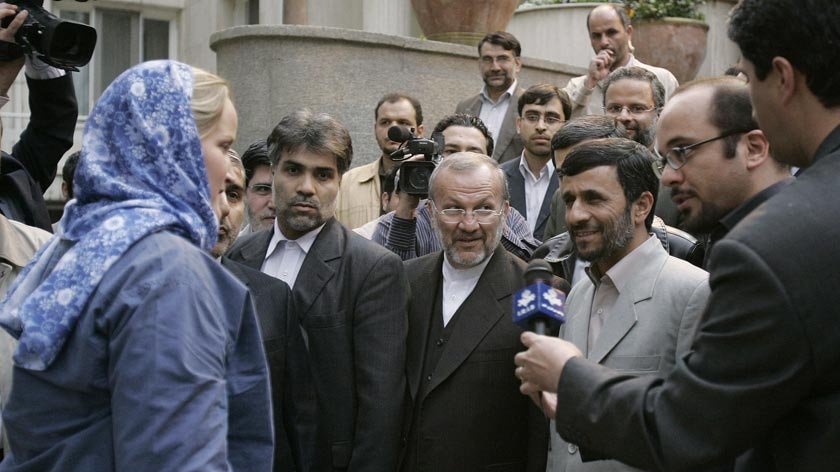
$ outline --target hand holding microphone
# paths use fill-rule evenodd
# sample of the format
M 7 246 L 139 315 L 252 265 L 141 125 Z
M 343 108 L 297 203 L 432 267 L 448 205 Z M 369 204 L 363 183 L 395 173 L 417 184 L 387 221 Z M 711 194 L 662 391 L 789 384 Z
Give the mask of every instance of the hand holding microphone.
M 524 275 L 526 286 L 515 293 L 513 300 L 513 319 L 514 323 L 526 330 L 544 335 L 549 334 L 556 335 L 560 327 L 565 321 L 564 309 L 566 296 L 563 292 L 552 287 L 553 272 L 550 265 L 544 259 L 535 259 L 530 261 Z

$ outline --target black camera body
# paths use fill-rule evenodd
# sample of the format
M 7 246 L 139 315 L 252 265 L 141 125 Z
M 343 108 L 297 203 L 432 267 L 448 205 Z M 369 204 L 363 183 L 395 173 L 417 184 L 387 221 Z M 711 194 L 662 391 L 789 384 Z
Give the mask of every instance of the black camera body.
M 402 161 L 414 155 L 423 155 L 426 160 L 405 162 L 400 165 L 398 177 L 398 191 L 411 195 L 415 195 L 425 198 L 429 192 L 429 182 L 431 175 L 441 158 L 440 150 L 443 149 L 443 138 L 441 133 L 435 133 L 432 140 L 416 137 L 411 129 L 403 126 L 392 126 L 388 131 L 388 136 L 391 141 L 403 143 L 400 147 L 388 157 L 395 161 Z
M 90 61 L 96 44 L 97 34 L 95 29 L 87 25 L 59 18 L 43 8 L 43 0 L 9 0 L 20 8 L 28 12 L 28 16 L 15 35 L 15 39 L 22 53 L 31 55 L 52 66 L 66 70 L 78 71 L 78 67 L 86 65 Z M 6 29 L 14 17 L 6 17 L 0 24 Z

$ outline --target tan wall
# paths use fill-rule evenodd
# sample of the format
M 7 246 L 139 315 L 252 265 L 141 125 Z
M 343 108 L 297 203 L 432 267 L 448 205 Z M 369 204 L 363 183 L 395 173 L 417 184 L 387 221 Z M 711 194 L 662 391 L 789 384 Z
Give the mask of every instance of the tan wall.
M 282 116 L 301 106 L 333 114 L 347 126 L 354 140 L 354 166 L 371 161 L 380 155 L 373 136 L 374 106 L 385 93 L 400 91 L 415 96 L 422 104 L 426 127 L 432 128 L 441 117 L 453 112 L 458 101 L 478 92 L 482 84 L 478 71 L 477 52 L 472 47 L 336 28 L 282 25 L 278 26 L 243 26 L 231 28 L 213 35 L 210 42 L 217 54 L 218 72 L 230 81 L 240 117 L 240 127 L 236 150 L 243 150 L 254 140 L 266 137 Z M 551 82 L 562 86 L 571 77 L 583 73 L 582 69 L 526 58 L 520 82 L 525 86 L 540 82 Z

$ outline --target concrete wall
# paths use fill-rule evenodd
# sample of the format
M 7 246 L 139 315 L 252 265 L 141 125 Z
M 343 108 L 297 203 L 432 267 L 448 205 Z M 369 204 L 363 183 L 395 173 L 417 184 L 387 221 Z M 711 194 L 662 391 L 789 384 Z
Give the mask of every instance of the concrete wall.
M 254 140 L 266 137 L 281 117 L 300 107 L 333 114 L 347 126 L 352 136 L 354 148 L 354 166 L 369 162 L 380 156 L 373 135 L 374 106 L 385 93 L 400 91 L 415 96 L 422 104 L 426 127 L 433 127 L 440 118 L 453 112 L 458 101 L 477 92 L 482 85 L 478 71 L 477 52 L 471 47 L 404 37 L 326 27 L 279 25 L 275 26 L 238 26 L 216 33 L 211 38 L 211 45 L 217 54 L 217 71 L 232 84 L 234 97 L 240 117 L 236 149 L 242 151 Z M 525 57 L 521 83 L 526 86 L 541 82 L 550 82 L 562 86 L 569 78 L 584 73 L 582 69 Z
M 522 45 L 524 55 L 586 68 L 594 53 L 588 39 L 586 17 L 589 11 L 600 3 L 577 3 L 523 7 L 516 12 L 507 29 L 519 39 Z M 737 46 L 726 37 L 726 21 L 729 11 L 735 4 L 735 0 L 709 0 L 701 8 L 710 27 L 708 37 L 706 57 L 698 73 L 699 77 L 721 74 L 728 67 L 737 60 L 739 55 Z

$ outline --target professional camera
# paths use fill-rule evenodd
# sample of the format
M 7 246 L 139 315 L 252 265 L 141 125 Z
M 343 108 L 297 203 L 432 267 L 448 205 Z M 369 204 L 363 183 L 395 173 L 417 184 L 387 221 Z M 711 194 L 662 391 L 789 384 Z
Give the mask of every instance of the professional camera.
M 425 161 L 410 161 L 400 164 L 398 190 L 408 194 L 424 197 L 428 195 L 429 189 L 429 179 L 436 165 L 441 159 L 440 151 L 443 147 L 443 137 L 441 133 L 435 133 L 432 140 L 414 136 L 412 129 L 397 125 L 388 129 L 388 138 L 392 141 L 402 143 L 400 147 L 388 157 L 395 161 L 403 161 L 414 155 L 421 155 L 425 156 Z
M 15 35 L 17 46 L 6 44 L 4 55 L 9 56 L 17 52 L 17 58 L 22 54 L 29 54 L 52 66 L 71 71 L 78 71 L 78 67 L 86 65 L 90 60 L 96 44 L 97 34 L 95 29 L 87 25 L 59 18 L 47 11 L 43 7 L 43 0 L 9 0 L 23 10 L 28 11 L 28 16 Z M 6 29 L 14 17 L 5 17 L 0 24 Z

